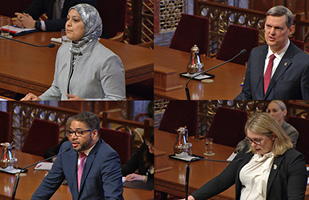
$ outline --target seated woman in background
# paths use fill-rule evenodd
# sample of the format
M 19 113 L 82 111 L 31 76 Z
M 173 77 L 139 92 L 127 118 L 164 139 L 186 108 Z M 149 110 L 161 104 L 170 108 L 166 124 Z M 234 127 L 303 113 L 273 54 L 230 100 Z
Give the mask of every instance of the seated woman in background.
M 123 165 L 122 166 L 122 176 L 125 176 L 125 181 L 140 181 L 149 182 L 154 180 L 154 132 L 152 131 L 147 139 L 137 151 L 133 154 L 128 162 Z M 136 170 L 138 170 L 138 173 L 135 173 Z
M 285 117 L 287 113 L 287 109 L 285 103 L 279 100 L 274 100 L 270 102 L 267 107 L 267 111 L 279 124 L 290 139 L 294 147 L 296 147 L 296 144 L 299 136 L 299 132 L 291 125 L 285 121 Z M 238 152 L 247 145 L 249 145 L 246 139 L 243 140 L 237 144 L 236 151 L 237 152 Z
M 235 183 L 235 192 L 237 200 L 252 199 L 271 200 L 304 199 L 307 183 L 307 174 L 304 156 L 294 148 L 290 140 L 276 120 L 267 113 L 259 113 L 248 120 L 245 127 L 246 137 L 251 147 L 246 146 L 235 158 L 220 175 L 211 180 L 189 196 L 188 200 L 200 200 L 209 198 L 223 192 Z
M 70 8 L 67 18 L 66 27 L 66 35 L 72 42 L 67 43 L 65 42 L 61 45 L 57 53 L 55 68 L 54 79 L 51 87 L 39 97 L 31 93 L 27 94 L 22 100 L 79 100 L 83 99 L 96 100 L 125 100 L 125 80 L 123 64 L 118 56 L 101 44 L 98 40 L 102 31 L 102 21 L 97 10 L 92 6 L 88 4 L 78 4 Z
M 267 111 L 273 118 L 277 120 L 279 124 L 285 132 L 289 138 L 290 138 L 293 145 L 295 147 L 299 136 L 299 132 L 291 125 L 289 123 L 285 122 L 285 117 L 287 113 L 287 109 L 285 103 L 279 100 L 273 100 L 268 104 Z

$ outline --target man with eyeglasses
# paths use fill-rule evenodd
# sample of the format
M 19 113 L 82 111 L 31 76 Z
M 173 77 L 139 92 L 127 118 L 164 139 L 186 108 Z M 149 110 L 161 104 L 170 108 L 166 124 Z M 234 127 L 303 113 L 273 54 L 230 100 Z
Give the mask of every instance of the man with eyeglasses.
M 120 160 L 118 154 L 107 144 L 101 139 L 99 134 L 100 122 L 98 117 L 94 114 L 90 112 L 83 112 L 73 117 L 70 127 L 67 131 L 67 136 L 69 141 L 63 143 L 59 152 L 66 151 L 69 147 L 69 150 L 58 156 L 50 172 L 49 172 L 33 195 L 31 199 L 35 200 L 38 199 L 49 199 L 60 186 L 64 179 L 66 179 L 72 195 L 72 199 L 87 200 L 95 199 L 110 200 L 123 200 L 122 192 L 123 192 Z

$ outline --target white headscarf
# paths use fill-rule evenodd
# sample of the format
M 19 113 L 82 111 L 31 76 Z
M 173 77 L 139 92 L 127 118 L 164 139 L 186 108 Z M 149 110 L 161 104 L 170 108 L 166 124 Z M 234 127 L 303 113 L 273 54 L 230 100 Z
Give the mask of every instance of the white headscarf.
M 88 44 L 94 40 L 98 40 L 102 33 L 102 21 L 100 17 L 99 13 L 93 5 L 82 3 L 84 4 L 78 4 L 70 8 L 69 10 L 74 9 L 79 13 L 84 24 L 85 31 L 84 32 L 83 36 L 78 40 L 71 43 L 70 51 L 74 54 L 79 54 Z

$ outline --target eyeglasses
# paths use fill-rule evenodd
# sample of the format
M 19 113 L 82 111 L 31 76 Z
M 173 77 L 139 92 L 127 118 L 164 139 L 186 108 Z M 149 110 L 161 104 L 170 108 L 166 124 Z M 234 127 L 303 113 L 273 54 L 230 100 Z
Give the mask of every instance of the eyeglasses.
M 86 130 L 79 130 L 73 131 L 71 130 L 67 130 L 66 133 L 68 137 L 72 137 L 74 133 L 76 135 L 74 136 L 80 137 L 84 135 L 86 131 L 87 132 L 90 131 L 90 132 L 94 130 L 95 129 L 90 129 Z
M 256 139 L 252 140 L 252 139 L 248 137 L 244 138 L 251 144 L 253 143 L 257 145 L 261 145 L 262 141 L 263 143 L 264 138 L 262 139 Z

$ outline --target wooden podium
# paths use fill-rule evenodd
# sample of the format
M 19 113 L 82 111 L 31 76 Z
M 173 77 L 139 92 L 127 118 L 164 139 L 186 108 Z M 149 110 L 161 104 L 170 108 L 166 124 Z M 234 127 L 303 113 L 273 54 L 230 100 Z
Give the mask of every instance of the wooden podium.
M 174 90 L 177 89 L 182 88 L 183 86 L 179 84 L 179 75 L 177 71 L 178 70 L 175 70 L 163 67 L 157 66 L 155 66 L 154 69 L 154 88 L 159 90 L 168 91 Z
M 155 173 L 164 171 L 172 169 L 169 165 L 168 167 L 168 157 L 167 153 L 159 150 L 155 150 L 154 157 Z

